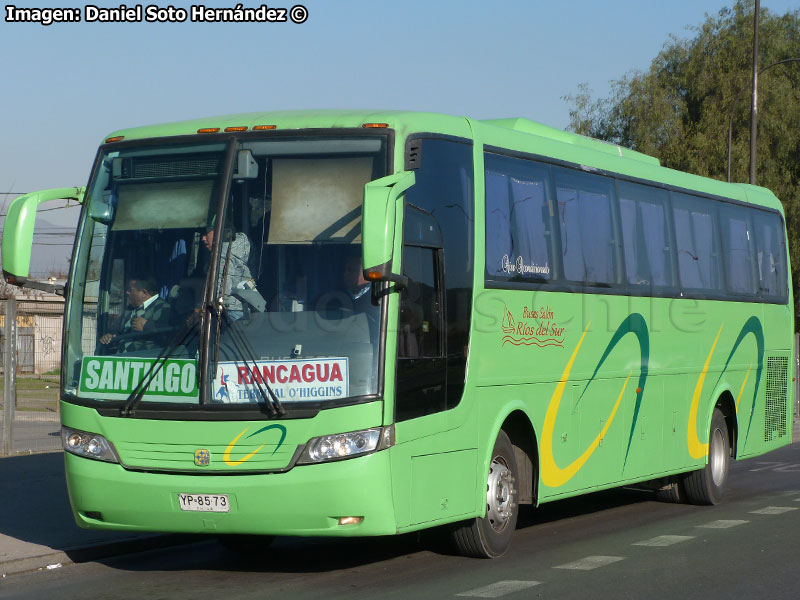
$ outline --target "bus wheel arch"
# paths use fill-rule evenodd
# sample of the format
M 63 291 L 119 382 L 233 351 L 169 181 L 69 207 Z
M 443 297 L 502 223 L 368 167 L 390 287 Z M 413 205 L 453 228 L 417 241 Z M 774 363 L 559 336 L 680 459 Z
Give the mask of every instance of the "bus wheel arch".
M 518 468 L 518 495 L 520 504 L 536 504 L 536 496 L 539 464 L 536 437 L 531 421 L 523 411 L 515 410 L 508 415 L 500 428 L 505 431 L 514 447 L 516 463 Z
M 532 438 L 533 430 L 527 416 L 520 410 L 515 410 L 507 417 L 499 429 L 486 465 L 486 473 L 481 475 L 480 481 L 485 481 L 485 488 L 481 488 L 481 498 L 486 504 L 485 515 L 455 524 L 452 533 L 457 549 L 462 555 L 479 558 L 493 558 L 501 556 L 509 549 L 517 522 L 521 500 L 527 504 L 535 501 L 535 484 L 538 462 L 535 458 L 536 441 Z
M 709 416 L 708 423 L 712 422 L 714 410 L 720 410 L 725 420 L 728 432 L 728 443 L 731 453 L 731 458 L 736 459 L 738 440 L 738 413 L 735 400 L 730 390 L 724 390 L 719 396 L 714 408 Z
M 731 457 L 735 460 L 737 453 L 737 448 L 739 431 L 738 422 L 738 411 L 735 399 L 730 387 L 721 383 L 714 391 L 711 398 L 716 398 L 716 402 L 708 406 L 708 412 L 706 416 L 706 431 L 710 431 L 714 413 L 719 410 L 722 414 L 726 423 L 728 436 L 728 445 L 731 451 Z

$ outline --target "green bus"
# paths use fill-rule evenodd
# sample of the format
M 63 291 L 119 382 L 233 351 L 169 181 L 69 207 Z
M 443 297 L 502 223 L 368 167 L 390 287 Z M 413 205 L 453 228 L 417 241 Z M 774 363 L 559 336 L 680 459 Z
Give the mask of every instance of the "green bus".
M 211 533 L 230 543 L 268 543 L 271 536 L 378 536 L 444 526 L 464 555 L 495 558 L 508 550 L 520 507 L 622 485 L 646 484 L 667 500 L 715 505 L 725 490 L 731 460 L 756 456 L 792 442 L 793 314 L 784 216 L 779 200 L 765 188 L 725 183 L 663 168 L 653 157 L 521 119 L 485 120 L 412 112 L 302 111 L 234 115 L 116 131 L 100 146 L 87 187 L 44 191 L 17 198 L 8 214 L 2 243 L 4 276 L 16 285 L 26 285 L 36 204 L 67 196 L 83 202 L 66 293 L 61 389 L 62 432 L 69 497 L 79 526 L 109 530 Z

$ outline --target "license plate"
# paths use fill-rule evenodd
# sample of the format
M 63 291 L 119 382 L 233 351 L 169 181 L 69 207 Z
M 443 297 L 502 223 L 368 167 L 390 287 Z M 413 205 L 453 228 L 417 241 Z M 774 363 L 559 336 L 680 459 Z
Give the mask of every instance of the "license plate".
M 179 502 L 181 510 L 188 511 L 213 512 L 230 512 L 230 504 L 227 494 L 187 494 L 179 493 Z

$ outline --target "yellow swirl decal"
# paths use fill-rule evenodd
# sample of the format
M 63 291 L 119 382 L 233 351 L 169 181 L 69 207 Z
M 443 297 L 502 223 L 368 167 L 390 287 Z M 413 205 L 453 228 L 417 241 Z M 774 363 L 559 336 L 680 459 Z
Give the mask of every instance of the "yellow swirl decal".
M 581 469 L 596 450 L 606 435 L 617 413 L 634 369 L 630 369 L 617 399 L 599 434 L 579 457 L 563 469 L 557 465 L 554 456 L 553 436 L 557 418 L 567 381 L 574 363 L 589 327 L 590 323 L 584 331 L 565 368 L 548 406 L 542 430 L 541 455 L 541 482 L 549 487 L 558 487 L 564 485 Z M 598 375 L 603 365 L 621 340 L 631 333 L 636 336 L 640 351 L 640 364 L 636 396 L 625 458 L 626 463 L 630 451 L 642 401 L 649 369 L 649 357 L 650 351 L 649 334 L 646 322 L 640 313 L 632 313 L 622 321 L 606 347 L 583 391 L 581 399 Z
M 714 350 L 722 331 L 724 324 L 721 326 L 708 355 L 694 390 L 690 409 L 687 436 L 687 443 L 690 456 L 695 459 L 705 458 L 708 451 L 708 443 L 701 443 L 697 435 L 698 413 L 700 398 L 703 386 Z
M 736 400 L 736 410 L 738 414 L 740 400 L 743 393 L 749 377 L 750 373 L 752 369 L 752 363 L 748 369 Z
M 588 329 L 588 324 L 566 366 L 548 407 L 543 428 L 541 446 L 541 477 L 544 484 L 550 487 L 557 487 L 570 478 L 577 472 L 577 468 L 570 474 L 564 477 L 564 472 L 556 465 L 553 453 L 553 435 L 556 418 L 565 387 L 573 364 Z
M 602 430 L 582 455 L 563 469 L 556 464 L 553 452 L 553 434 L 557 416 L 563 395 L 572 367 L 589 327 L 588 324 L 580 339 L 567 364 L 550 402 L 545 418 L 543 429 L 541 448 L 541 472 L 542 482 L 549 487 L 559 487 L 571 479 L 586 462 L 597 448 L 610 426 L 616 414 L 632 371 L 628 375 L 618 398 L 605 425 Z
M 251 459 L 257 452 L 263 448 L 263 444 L 256 449 L 239 460 L 231 460 L 231 453 L 239 439 L 248 431 L 246 429 L 233 439 L 224 452 L 223 459 L 226 464 L 230 466 L 237 466 Z

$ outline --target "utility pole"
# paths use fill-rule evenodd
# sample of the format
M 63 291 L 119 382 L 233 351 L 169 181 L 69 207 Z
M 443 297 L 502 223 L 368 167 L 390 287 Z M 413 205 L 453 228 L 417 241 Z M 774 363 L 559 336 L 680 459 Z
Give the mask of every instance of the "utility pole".
M 750 134 L 750 166 L 749 183 L 756 186 L 756 153 L 757 131 L 757 100 L 758 94 L 757 90 L 758 82 L 758 37 L 760 4 L 760 0 L 755 0 L 754 21 L 753 50 L 752 96 L 751 111 Z

